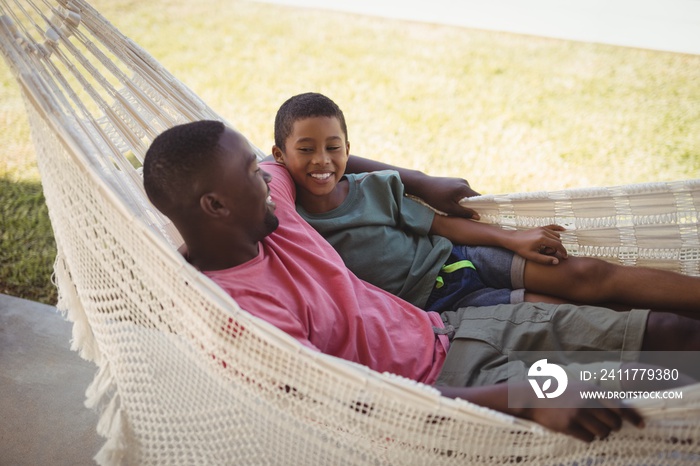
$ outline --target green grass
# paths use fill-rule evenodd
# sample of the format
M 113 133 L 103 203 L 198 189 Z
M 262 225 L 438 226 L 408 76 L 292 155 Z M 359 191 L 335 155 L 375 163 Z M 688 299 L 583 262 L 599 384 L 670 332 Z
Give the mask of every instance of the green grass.
M 24 181 L 20 182 L 0 178 L 0 293 L 13 295 L 46 303 L 56 303 L 56 289 L 50 283 L 56 248 L 40 183 Z
M 463 176 L 480 192 L 530 191 L 692 178 L 700 178 L 700 56 L 660 52 L 407 22 L 228 0 L 162 1 L 94 0 L 94 5 L 127 36 L 131 37 L 264 151 L 272 146 L 272 123 L 277 107 L 291 95 L 311 90 L 329 94 L 346 112 L 352 152 L 434 174 Z M 0 281 L 3 292 L 48 302 L 53 300 L 49 278 L 54 246 L 38 239 L 51 235 L 33 192 L 39 181 L 18 89 L 4 66 L 0 65 L 0 130 L 4 151 L 0 164 L 3 208 Z

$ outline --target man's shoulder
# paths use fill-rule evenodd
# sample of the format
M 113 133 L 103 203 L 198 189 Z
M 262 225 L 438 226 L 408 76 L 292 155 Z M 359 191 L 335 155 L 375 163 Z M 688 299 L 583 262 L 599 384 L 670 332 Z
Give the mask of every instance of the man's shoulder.
M 273 161 L 266 161 L 260 163 L 259 167 L 271 175 L 271 180 L 269 184 L 271 191 L 278 196 L 277 200 L 279 200 L 279 196 L 290 199 L 293 203 L 296 196 L 295 186 L 291 176 L 285 166 Z
M 259 166 L 264 170 L 271 174 L 278 175 L 285 175 L 284 178 L 291 178 L 285 166 L 281 164 L 274 161 L 264 161 L 259 163 Z

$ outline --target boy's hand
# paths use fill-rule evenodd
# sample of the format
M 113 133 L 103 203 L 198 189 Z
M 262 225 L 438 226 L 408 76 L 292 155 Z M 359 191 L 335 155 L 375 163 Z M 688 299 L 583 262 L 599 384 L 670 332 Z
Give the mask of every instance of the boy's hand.
M 431 206 L 436 209 L 450 215 L 478 220 L 480 218 L 478 213 L 474 210 L 463 206 L 459 204 L 460 200 L 466 197 L 471 197 L 481 195 L 472 189 L 467 181 L 460 178 L 427 176 L 422 182 L 420 186 L 420 192 L 414 193 Z
M 513 231 L 509 242 L 508 249 L 528 260 L 545 265 L 554 265 L 558 264 L 560 259 L 566 259 L 568 254 L 562 243 L 559 232 L 566 230 L 558 225 L 548 225 L 548 226 L 529 229 L 525 230 Z

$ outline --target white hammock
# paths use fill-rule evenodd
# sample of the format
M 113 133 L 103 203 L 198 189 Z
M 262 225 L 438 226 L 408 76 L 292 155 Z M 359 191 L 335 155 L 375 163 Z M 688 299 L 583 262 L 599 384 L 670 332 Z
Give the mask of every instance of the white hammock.
M 215 284 L 189 266 L 174 248 L 182 243 L 176 231 L 148 203 L 131 160 L 141 160 L 151 140 L 164 129 L 185 121 L 221 118 L 146 53 L 81 0 L 61 0 L 56 4 L 26 0 L 12 6 L 0 0 L 0 47 L 23 92 L 58 251 L 55 274 L 60 296 L 58 305 L 74 323 L 74 349 L 99 366 L 99 373 L 87 392 L 87 404 L 103 410 L 97 430 L 108 439 L 96 458 L 102 464 L 289 464 L 300 465 L 385 464 L 520 464 L 543 465 L 696 464 L 700 459 L 700 390 L 686 390 L 682 404 L 638 403 L 648 425 L 642 431 L 628 426 L 604 441 L 586 444 L 530 423 L 461 401 L 443 398 L 429 387 L 307 350 L 286 334 L 245 312 Z M 572 253 L 593 255 L 628 264 L 647 264 L 700 276 L 700 237 L 699 232 L 700 180 L 505 196 L 487 196 L 469 202 L 490 221 L 519 228 L 558 222 L 570 228 L 564 239 Z

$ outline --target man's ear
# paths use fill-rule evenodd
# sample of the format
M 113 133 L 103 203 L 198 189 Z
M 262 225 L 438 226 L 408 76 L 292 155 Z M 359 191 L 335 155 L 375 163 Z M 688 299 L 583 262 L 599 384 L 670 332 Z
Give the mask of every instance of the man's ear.
M 277 163 L 284 165 L 285 165 L 283 157 L 283 153 L 281 149 L 277 146 L 275 144 L 272 148 L 272 155 Z
M 228 215 L 230 212 L 227 206 L 220 198 L 216 193 L 211 192 L 203 194 L 200 198 L 200 206 L 204 212 L 208 215 L 212 217 L 222 217 Z

